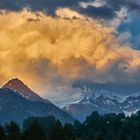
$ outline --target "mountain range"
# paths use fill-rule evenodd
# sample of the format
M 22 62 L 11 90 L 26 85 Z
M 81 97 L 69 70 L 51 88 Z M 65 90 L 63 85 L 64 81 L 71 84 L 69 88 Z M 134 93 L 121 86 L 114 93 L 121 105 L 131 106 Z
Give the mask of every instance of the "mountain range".
M 63 108 L 61 109 L 55 105 L 50 101 L 41 97 L 36 93 L 30 89 L 27 85 L 17 78 L 16 78 L 9 81 L 1 88 L 0 89 L 0 123 L 4 123 L 13 120 L 21 124 L 23 120 L 29 117 L 32 117 L 53 116 L 57 119 L 58 119 L 63 123 L 73 123 L 75 119 L 79 120 L 81 122 L 85 120 L 87 116 L 92 114 L 93 111 L 97 111 L 101 114 L 112 113 L 124 113 L 129 116 L 137 112 L 140 108 L 140 92 L 136 92 L 135 94 L 127 95 L 120 95 L 115 93 L 117 92 L 113 92 L 110 90 L 105 90 L 100 88 L 97 90 L 93 86 L 92 88 L 84 89 L 80 87 L 84 92 L 84 96 L 81 100 L 76 102 L 77 103 L 68 104 Z
M 87 116 L 92 114 L 93 111 L 97 111 L 101 114 L 114 113 L 123 113 L 127 116 L 130 116 L 140 110 L 140 93 L 138 93 L 126 96 L 123 96 L 115 94 L 110 94 L 110 91 L 107 92 L 107 91 L 100 90 L 100 93 L 98 90 L 98 93 L 94 93 L 93 91 L 92 95 L 90 90 L 90 94 L 85 96 L 83 99 L 78 102 L 72 104 L 68 104 L 62 109 L 78 120 L 82 121 L 81 122 L 85 120 Z
M 49 101 L 42 98 L 26 86 L 23 82 L 16 78 L 11 80 L 3 86 L 0 90 L 0 123 L 3 123 L 1 124 L 8 122 L 12 120 L 17 122 L 21 124 L 23 120 L 31 116 L 40 116 L 38 117 L 47 116 L 53 116 L 57 119 L 58 119 L 63 123 L 72 123 L 74 122 L 74 118 L 72 117 L 64 111 L 59 108 Z

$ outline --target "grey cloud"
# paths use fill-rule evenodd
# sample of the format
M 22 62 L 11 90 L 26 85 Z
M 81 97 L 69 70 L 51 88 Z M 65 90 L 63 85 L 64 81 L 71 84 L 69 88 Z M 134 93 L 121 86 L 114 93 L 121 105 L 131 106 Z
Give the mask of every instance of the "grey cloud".
M 85 64 L 90 66 L 86 67 L 88 70 L 89 71 L 85 73 L 86 76 L 74 81 L 72 85 L 74 89 L 75 88 L 79 87 L 81 88 L 85 87 L 89 88 L 93 90 L 100 90 L 102 89 L 107 90 L 118 93 L 119 94 L 125 94 L 123 95 L 131 94 L 140 90 L 140 67 L 135 68 L 137 69 L 132 70 L 130 65 L 129 67 L 128 59 L 124 58 L 119 58 L 121 59 L 116 60 L 111 64 L 103 70 L 99 71 L 96 71 L 96 67 L 94 70 L 93 67 L 89 65 L 91 64 Z M 91 80 L 90 78 L 91 76 Z

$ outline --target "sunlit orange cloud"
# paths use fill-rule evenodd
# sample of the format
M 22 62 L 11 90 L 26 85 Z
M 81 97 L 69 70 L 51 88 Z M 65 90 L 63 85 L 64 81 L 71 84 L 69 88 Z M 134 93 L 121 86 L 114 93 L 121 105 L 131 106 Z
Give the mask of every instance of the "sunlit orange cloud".
M 71 82 L 77 79 L 87 79 L 93 82 L 101 83 L 118 81 L 125 82 L 125 81 L 136 82 L 135 78 L 140 66 L 140 52 L 132 49 L 128 46 L 125 45 L 123 46 L 118 43 L 115 29 L 106 26 L 99 22 L 92 19 L 88 19 L 73 12 L 72 13 L 67 9 L 64 10 L 65 14 L 61 13 L 64 11 L 62 9 L 58 9 L 56 13 L 58 17 L 52 17 L 45 14 L 41 12 L 35 13 L 31 12 L 27 10 L 23 10 L 19 12 L 8 12 L 2 11 L 0 15 L 0 82 L 1 84 L 10 79 L 15 77 L 19 78 L 29 85 L 36 91 L 45 96 L 44 93 L 48 96 L 56 93 L 58 89 L 65 89 L 65 84 L 70 85 Z M 116 72 L 124 75 L 124 77 L 117 77 Z M 70 20 L 68 18 L 70 13 Z M 78 16 L 78 18 L 74 17 Z

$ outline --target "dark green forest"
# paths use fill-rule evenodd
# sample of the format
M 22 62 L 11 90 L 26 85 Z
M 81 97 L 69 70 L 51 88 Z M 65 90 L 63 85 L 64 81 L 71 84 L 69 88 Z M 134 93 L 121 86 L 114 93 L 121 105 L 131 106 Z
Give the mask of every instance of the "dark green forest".
M 82 123 L 76 120 L 74 124 L 63 124 L 58 120 L 57 120 L 53 117 L 31 117 L 25 120 L 22 127 L 15 123 L 16 122 L 11 122 L 7 124 L 4 126 L 0 126 L 0 140 L 140 140 L 140 112 L 139 112 L 135 115 L 130 116 L 132 117 L 127 117 L 126 118 L 124 114 L 117 114 L 119 115 L 113 114 L 99 115 L 98 112 L 94 112 Z

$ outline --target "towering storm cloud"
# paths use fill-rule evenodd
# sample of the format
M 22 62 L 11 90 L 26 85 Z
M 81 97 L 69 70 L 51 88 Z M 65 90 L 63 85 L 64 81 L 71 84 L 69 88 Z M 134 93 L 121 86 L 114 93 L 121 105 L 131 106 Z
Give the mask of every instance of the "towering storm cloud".
M 25 10 L 18 12 L 9 12 L 1 11 L 0 18 L 0 84 L 14 77 L 18 77 L 19 78 L 31 86 L 34 90 L 47 97 L 51 97 L 56 96 L 61 98 L 72 98 L 79 95 L 77 90 L 77 95 L 72 87 L 71 88 L 73 82 L 79 79 L 95 83 L 104 84 L 110 83 L 117 84 L 139 84 L 140 80 L 140 51 L 133 50 L 130 46 L 130 44 L 125 42 L 114 28 L 108 27 L 97 21 L 86 17 L 68 8 L 61 8 L 56 11 L 57 16 L 53 17 L 47 15 L 41 12 L 32 12 Z M 63 94 L 63 96 L 58 96 Z

